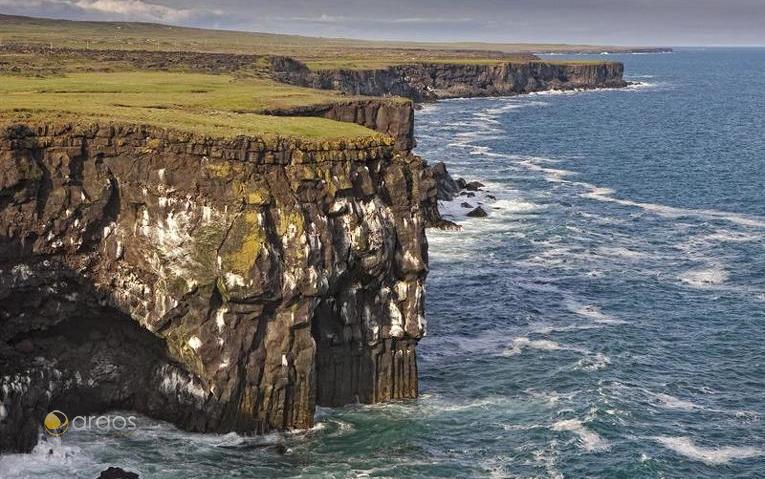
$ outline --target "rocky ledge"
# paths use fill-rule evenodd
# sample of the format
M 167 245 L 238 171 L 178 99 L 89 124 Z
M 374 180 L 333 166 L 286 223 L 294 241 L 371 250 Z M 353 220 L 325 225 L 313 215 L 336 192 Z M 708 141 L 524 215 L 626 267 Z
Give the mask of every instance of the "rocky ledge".
M 75 416 L 121 408 L 168 420 L 189 431 L 261 432 L 312 427 L 315 407 L 416 397 L 417 389 L 416 342 L 424 335 L 424 281 L 427 271 L 426 223 L 436 215 L 436 183 L 421 158 L 396 148 L 392 138 L 376 137 L 356 141 L 312 142 L 274 138 L 209 139 L 149 127 L 96 124 L 84 126 L 18 125 L 4 128 L 0 135 L 0 451 L 29 451 L 37 441 L 40 422 L 48 410 L 59 409 Z

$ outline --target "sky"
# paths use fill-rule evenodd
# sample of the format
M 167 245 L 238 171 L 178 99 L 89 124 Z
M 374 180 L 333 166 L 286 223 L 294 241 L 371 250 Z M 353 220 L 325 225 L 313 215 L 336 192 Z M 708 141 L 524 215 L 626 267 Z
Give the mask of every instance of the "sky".
M 72 19 L 97 20 L 146 21 L 189 26 L 318 36 L 392 40 L 576 43 L 641 46 L 727 45 L 765 45 L 765 0 L 443 0 L 187 0 L 0 0 L 0 13 Z

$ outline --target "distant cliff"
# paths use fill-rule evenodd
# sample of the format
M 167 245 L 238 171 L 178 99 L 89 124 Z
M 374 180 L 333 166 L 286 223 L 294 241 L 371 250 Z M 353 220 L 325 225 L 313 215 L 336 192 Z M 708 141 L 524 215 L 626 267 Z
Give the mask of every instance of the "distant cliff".
M 614 62 L 552 63 L 537 61 L 518 63 L 470 64 L 420 63 L 406 65 L 396 65 L 381 69 L 367 70 L 340 69 L 334 70 L 311 70 L 300 62 L 285 57 L 273 57 L 272 62 L 272 76 L 280 81 L 296 85 L 325 89 L 339 90 L 354 95 L 384 96 L 389 95 L 401 96 L 418 101 L 463 97 L 512 95 L 554 89 L 584 89 L 627 86 L 623 76 L 623 64 Z

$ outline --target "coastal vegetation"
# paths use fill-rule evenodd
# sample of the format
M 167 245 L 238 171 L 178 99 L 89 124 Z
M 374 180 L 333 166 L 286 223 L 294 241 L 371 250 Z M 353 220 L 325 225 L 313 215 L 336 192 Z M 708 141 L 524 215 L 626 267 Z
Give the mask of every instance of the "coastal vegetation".
M 346 97 L 334 91 L 303 88 L 277 83 L 271 80 L 254 78 L 236 78 L 230 75 L 222 75 L 156 71 L 124 71 L 76 73 L 40 77 L 8 74 L 0 76 L 0 116 L 5 122 L 32 119 L 72 121 L 104 120 L 160 126 L 225 137 L 247 134 L 275 134 L 313 138 L 345 138 L 374 135 L 372 131 L 356 124 L 313 117 L 298 117 L 276 116 L 261 114 L 267 108 L 283 108 L 324 103 Z

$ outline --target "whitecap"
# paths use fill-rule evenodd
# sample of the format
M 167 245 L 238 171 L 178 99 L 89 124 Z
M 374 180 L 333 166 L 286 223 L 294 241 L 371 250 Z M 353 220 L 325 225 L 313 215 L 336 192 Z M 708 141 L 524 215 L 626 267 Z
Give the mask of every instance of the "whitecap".
M 667 409 L 671 409 L 689 411 L 696 409 L 703 409 L 690 401 L 684 400 L 667 394 L 661 393 L 654 394 L 660 406 Z
M 729 278 L 729 274 L 723 267 L 716 265 L 710 265 L 710 268 L 691 270 L 679 275 L 678 279 L 682 282 L 693 287 L 702 288 L 719 285 L 725 282 Z
M 663 436 L 653 438 L 665 447 L 685 457 L 711 465 L 718 465 L 725 464 L 737 459 L 746 459 L 756 457 L 763 455 L 763 450 L 755 447 L 738 446 L 727 446 L 715 448 L 707 448 L 696 445 L 691 438 L 683 436 L 677 437 Z
M 750 242 L 762 239 L 762 235 L 740 232 L 735 232 L 727 230 L 718 230 L 700 239 L 704 242 L 710 241 L 723 242 Z
M 588 304 L 582 304 L 575 302 L 567 302 L 567 308 L 578 315 L 591 319 L 593 322 L 603 324 L 625 324 L 625 321 L 604 313 L 597 306 Z
M 589 191 L 581 194 L 581 196 L 587 198 L 605 202 L 611 202 L 625 206 L 636 207 L 663 217 L 674 218 L 685 216 L 693 216 L 707 220 L 721 220 L 744 226 L 757 227 L 765 227 L 765 219 L 757 217 L 737 213 L 714 210 L 687 209 L 654 203 L 635 201 L 617 198 L 612 196 L 615 192 L 613 189 L 600 187 L 587 183 L 581 182 L 567 182 L 570 184 L 580 186 L 588 189 Z
M 576 365 L 576 369 L 580 369 L 586 371 L 596 371 L 607 367 L 610 363 L 610 359 L 605 355 L 599 352 L 593 355 L 589 355 L 579 360 Z
M 612 257 L 616 257 L 628 259 L 633 260 L 643 259 L 651 256 L 646 253 L 640 251 L 636 251 L 628 248 L 615 246 L 602 246 L 598 247 L 597 251 L 600 255 Z
M 566 349 L 556 342 L 548 340 L 531 340 L 527 337 L 517 337 L 512 340 L 511 347 L 501 353 L 505 356 L 513 356 L 522 353 L 524 349 L 528 348 L 545 351 L 552 351 Z
M 585 451 L 592 452 L 602 451 L 606 450 L 610 447 L 607 441 L 595 432 L 588 429 L 577 419 L 561 420 L 553 424 L 552 429 L 555 431 L 568 431 L 574 433 L 579 437 L 582 447 Z

